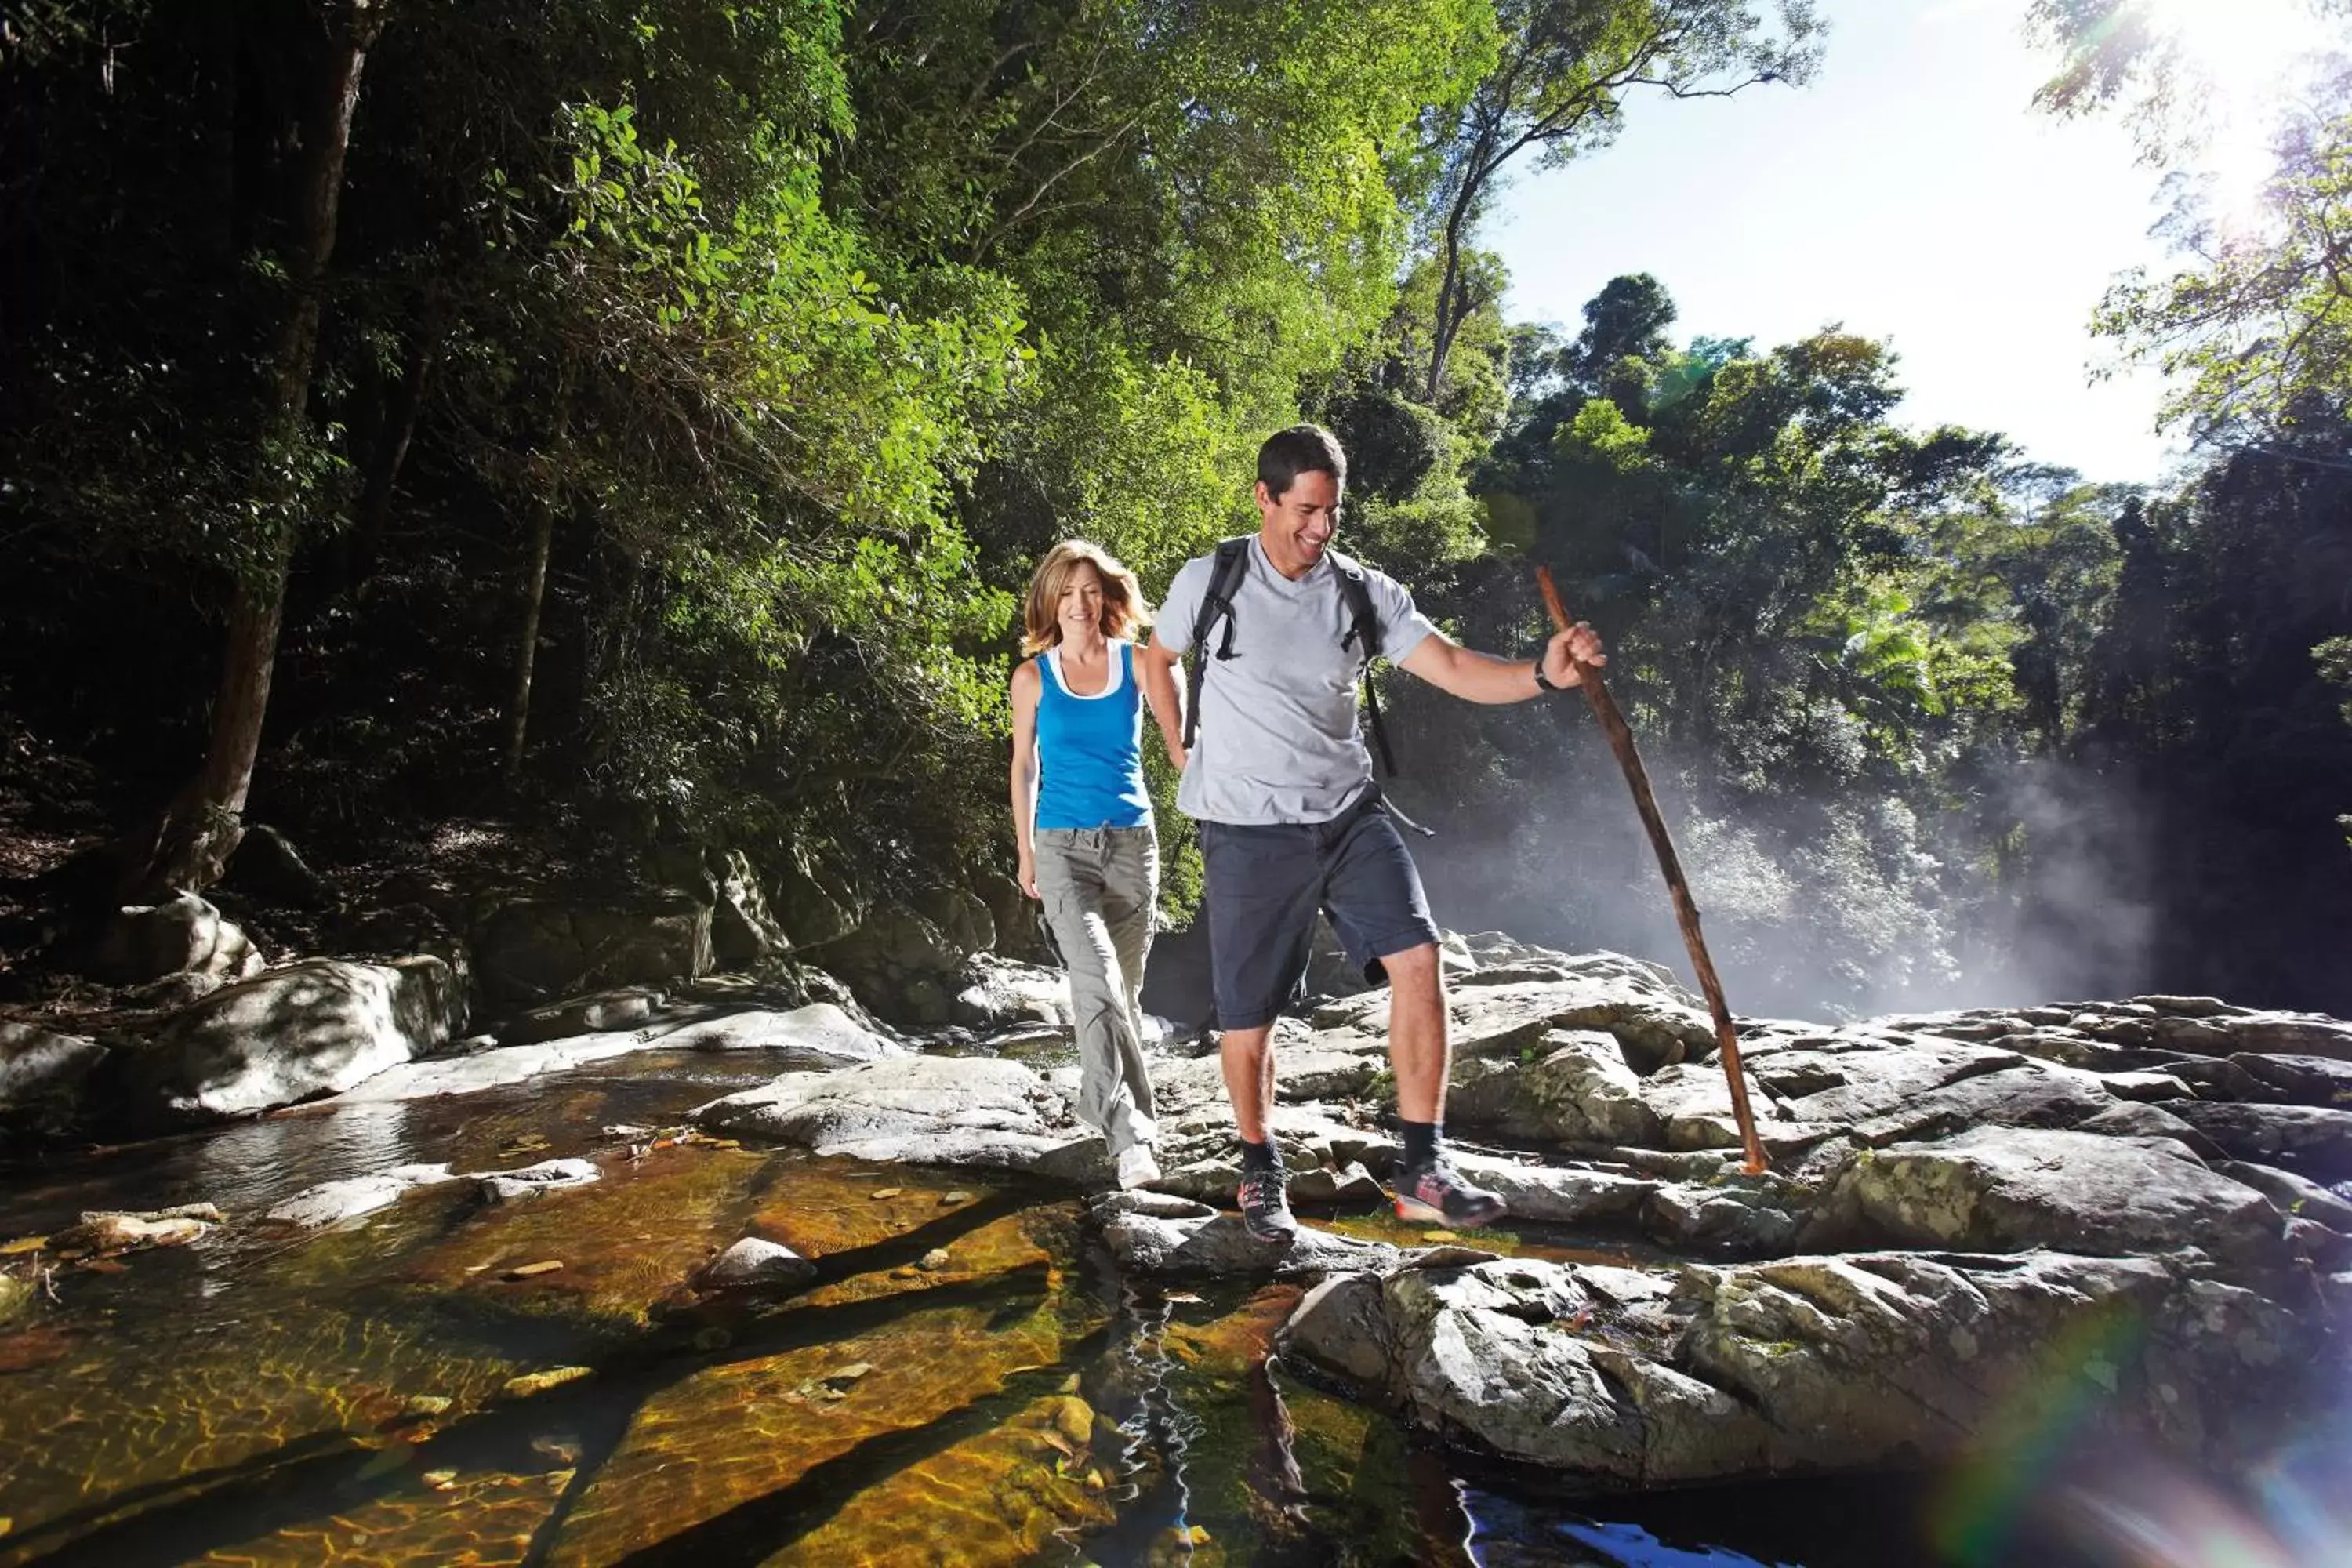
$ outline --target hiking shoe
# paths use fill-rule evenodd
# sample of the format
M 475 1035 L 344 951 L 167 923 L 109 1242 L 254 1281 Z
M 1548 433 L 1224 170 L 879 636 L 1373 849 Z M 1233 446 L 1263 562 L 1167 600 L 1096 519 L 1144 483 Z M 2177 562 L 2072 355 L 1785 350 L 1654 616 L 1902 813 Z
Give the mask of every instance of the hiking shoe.
M 1505 1216 L 1506 1205 L 1497 1194 L 1471 1184 L 1441 1158 L 1403 1171 L 1396 1179 L 1394 1205 L 1398 1218 L 1416 1223 L 1437 1224 L 1451 1228 L 1474 1228 L 1491 1225 Z
M 1236 1196 L 1244 1227 L 1253 1238 L 1268 1246 L 1286 1246 L 1296 1237 L 1297 1226 L 1286 1202 L 1286 1179 L 1280 1171 L 1244 1170 Z
M 1148 1143 L 1137 1143 L 1121 1152 L 1116 1160 L 1116 1177 L 1118 1187 L 1123 1190 L 1132 1190 L 1160 1179 L 1162 1173 Z

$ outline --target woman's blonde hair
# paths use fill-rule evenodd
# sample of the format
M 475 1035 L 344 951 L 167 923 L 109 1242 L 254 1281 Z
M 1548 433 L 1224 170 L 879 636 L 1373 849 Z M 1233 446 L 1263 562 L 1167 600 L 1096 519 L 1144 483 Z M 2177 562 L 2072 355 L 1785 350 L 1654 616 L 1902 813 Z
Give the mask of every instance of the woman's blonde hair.
M 1100 546 L 1082 538 L 1060 542 L 1048 551 L 1035 569 L 1024 601 L 1023 650 L 1025 656 L 1042 652 L 1062 640 L 1058 621 L 1058 604 L 1074 569 L 1081 563 L 1094 566 L 1103 588 L 1102 629 L 1107 637 L 1120 638 L 1150 624 L 1151 613 L 1136 574 Z

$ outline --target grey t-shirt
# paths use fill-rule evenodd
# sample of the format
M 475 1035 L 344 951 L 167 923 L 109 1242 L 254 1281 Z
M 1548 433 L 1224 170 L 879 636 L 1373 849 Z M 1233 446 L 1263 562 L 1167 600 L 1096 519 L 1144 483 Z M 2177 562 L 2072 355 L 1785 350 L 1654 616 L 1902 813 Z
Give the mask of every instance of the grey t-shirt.
M 1179 787 L 1178 806 L 1196 819 L 1239 825 L 1322 822 L 1337 816 L 1354 802 L 1372 778 L 1372 764 L 1358 721 L 1360 650 L 1340 647 L 1352 623 L 1330 552 L 1296 583 L 1279 574 L 1253 537 L 1243 578 L 1233 593 L 1233 658 L 1217 658 L 1227 625 L 1222 616 L 1209 631 L 1205 651 L 1190 647 L 1193 626 L 1213 571 L 1214 555 L 1192 559 L 1178 571 L 1155 617 L 1155 636 L 1170 650 L 1206 659 L 1197 740 Z M 1380 655 L 1396 663 L 1408 656 L 1435 629 L 1400 584 L 1376 569 L 1362 567 L 1383 638 Z

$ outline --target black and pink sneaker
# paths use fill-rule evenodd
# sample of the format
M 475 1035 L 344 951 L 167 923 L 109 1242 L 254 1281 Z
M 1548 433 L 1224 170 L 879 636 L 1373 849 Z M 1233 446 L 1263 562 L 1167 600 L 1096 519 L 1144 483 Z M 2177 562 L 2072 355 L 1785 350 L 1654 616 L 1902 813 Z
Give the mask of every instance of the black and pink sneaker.
M 1492 1225 L 1506 1215 L 1506 1205 L 1496 1194 L 1478 1188 L 1466 1181 L 1441 1158 L 1401 1172 L 1396 1178 L 1394 1205 L 1398 1218 L 1415 1223 L 1442 1225 L 1449 1228 L 1475 1228 Z
M 1296 1238 L 1297 1226 L 1286 1201 L 1286 1178 L 1281 1171 L 1245 1170 L 1239 1185 L 1236 1200 L 1246 1232 L 1263 1245 L 1286 1247 Z

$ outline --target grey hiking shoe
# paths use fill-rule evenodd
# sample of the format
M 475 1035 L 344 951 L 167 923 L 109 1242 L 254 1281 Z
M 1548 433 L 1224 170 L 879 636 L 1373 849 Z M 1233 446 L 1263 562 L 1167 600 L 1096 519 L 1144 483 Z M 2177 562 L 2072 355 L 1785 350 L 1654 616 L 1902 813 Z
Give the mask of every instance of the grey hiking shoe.
M 1253 1238 L 1268 1246 L 1287 1246 L 1296 1237 L 1297 1226 L 1286 1202 L 1286 1181 L 1282 1172 L 1244 1170 L 1238 1190 L 1237 1200 L 1244 1227 Z
M 1474 1186 L 1442 1158 L 1404 1170 L 1396 1178 L 1394 1205 L 1398 1218 L 1412 1222 L 1442 1225 L 1450 1228 L 1475 1228 L 1491 1225 L 1505 1216 L 1506 1205 L 1496 1194 Z

